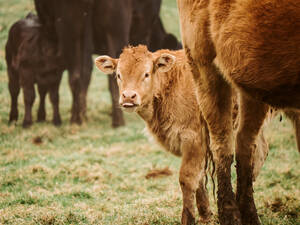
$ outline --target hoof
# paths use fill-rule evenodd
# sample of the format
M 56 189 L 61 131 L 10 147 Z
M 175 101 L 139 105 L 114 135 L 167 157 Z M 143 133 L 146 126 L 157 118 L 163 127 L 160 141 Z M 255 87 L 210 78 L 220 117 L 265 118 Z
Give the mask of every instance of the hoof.
M 204 215 L 200 215 L 199 222 L 201 224 L 207 224 L 211 222 L 212 220 L 212 215 L 214 214 L 210 211 L 208 212 Z
M 16 122 L 18 119 L 18 114 L 10 114 L 9 120 L 9 124 L 13 123 L 11 122 Z
M 62 122 L 61 119 L 55 119 L 51 122 L 56 126 L 61 126 Z
M 22 126 L 24 127 L 22 128 L 30 128 L 32 124 L 32 121 L 24 121 Z
M 122 122 L 116 123 L 112 123 L 112 127 L 115 128 L 122 127 L 120 126 L 125 126 L 125 122 L 123 120 Z
M 46 120 L 46 115 L 44 114 L 38 114 L 37 122 L 45 122 Z
M 181 225 L 196 225 L 195 218 L 187 208 L 185 208 L 182 212 L 182 214 Z
M 80 125 L 82 124 L 82 120 L 79 116 L 77 117 L 73 116 L 75 117 L 72 116 L 71 121 L 70 119 L 71 124 L 75 124 Z

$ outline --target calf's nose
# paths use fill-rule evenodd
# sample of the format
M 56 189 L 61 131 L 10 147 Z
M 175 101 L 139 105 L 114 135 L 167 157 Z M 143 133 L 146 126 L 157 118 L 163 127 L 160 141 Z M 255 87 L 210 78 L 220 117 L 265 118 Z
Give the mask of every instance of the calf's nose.
M 131 101 L 136 99 L 137 97 L 137 93 L 135 91 L 129 90 L 127 90 L 123 92 L 122 95 L 123 99 L 126 100 L 131 100 Z

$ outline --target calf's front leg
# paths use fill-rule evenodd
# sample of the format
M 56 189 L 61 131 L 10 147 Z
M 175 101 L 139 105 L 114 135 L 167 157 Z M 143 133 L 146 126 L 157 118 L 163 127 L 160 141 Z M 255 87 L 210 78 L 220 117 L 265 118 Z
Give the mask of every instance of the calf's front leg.
M 26 128 L 27 128 L 32 125 L 32 108 L 35 98 L 35 94 L 34 85 L 33 83 L 31 84 L 25 85 L 23 88 L 23 92 L 25 107 L 25 115 L 23 123 L 23 127 Z
M 196 141 L 191 143 L 189 142 L 182 144 L 182 159 L 179 178 L 180 185 L 182 190 L 183 200 L 183 205 L 181 225 L 190 225 L 195 224 L 195 210 L 196 190 L 198 189 L 198 185 L 203 171 L 204 170 L 205 154 L 204 150 L 200 149 L 200 144 Z
M 52 119 L 53 124 L 57 126 L 61 125 L 61 119 L 59 111 L 59 90 L 60 78 L 56 83 L 51 86 L 49 91 L 50 93 L 50 100 L 52 104 L 53 112 L 53 121 Z
M 196 191 L 196 200 L 198 211 L 200 217 L 199 222 L 202 223 L 207 223 L 210 221 L 212 214 L 209 204 L 209 199 L 207 191 L 205 187 L 204 180 L 204 175 L 200 180 L 199 185 Z
M 38 90 L 40 97 L 40 103 L 38 111 L 38 117 L 37 121 L 40 122 L 42 122 L 46 120 L 45 102 L 45 98 L 47 93 L 47 87 L 42 85 L 38 85 Z
M 284 111 L 287 116 L 291 121 L 293 125 L 295 133 L 296 140 L 297 146 L 299 152 L 300 154 L 300 113 L 296 111 L 288 110 L 286 110 Z

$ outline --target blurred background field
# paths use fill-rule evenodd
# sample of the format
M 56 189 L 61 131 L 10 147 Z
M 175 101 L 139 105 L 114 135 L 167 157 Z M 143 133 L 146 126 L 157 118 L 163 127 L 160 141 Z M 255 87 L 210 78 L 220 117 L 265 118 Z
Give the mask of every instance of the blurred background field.
M 163 151 L 161 147 L 148 140 L 147 136 L 143 133 L 144 125 L 143 121 L 133 114 L 126 114 L 127 127 L 111 129 L 111 108 L 106 76 L 94 69 L 88 97 L 88 121 L 81 126 L 69 125 L 71 101 L 71 96 L 65 72 L 60 88 L 60 105 L 63 125 L 58 128 L 53 126 L 50 121 L 52 111 L 48 100 L 47 104 L 48 122 L 40 124 L 36 123 L 29 129 L 25 130 L 21 127 L 23 116 L 23 96 L 19 95 L 19 122 L 15 125 L 8 125 L 10 98 L 8 90 L 4 48 L 9 28 L 14 22 L 34 9 L 32 0 L 0 0 L 0 224 L 86 224 L 121 225 L 125 224 L 156 225 L 180 224 L 182 199 L 178 178 L 180 159 Z M 291 225 L 300 224 L 300 158 L 295 142 L 291 124 L 284 117 L 282 123 L 277 116 L 267 128 L 266 132 L 270 145 L 270 154 L 255 185 L 255 198 L 262 224 L 282 224 Z M 175 0 L 163 0 L 161 14 L 164 24 L 168 31 L 179 37 L 179 21 Z M 144 178 L 153 168 L 165 168 L 167 167 L 174 173 L 170 176 L 150 179 Z M 216 202 L 213 200 L 211 182 L 208 186 L 214 213 L 216 215 Z M 39 99 L 36 98 L 33 113 L 35 119 Z M 216 216 L 211 224 L 217 224 Z

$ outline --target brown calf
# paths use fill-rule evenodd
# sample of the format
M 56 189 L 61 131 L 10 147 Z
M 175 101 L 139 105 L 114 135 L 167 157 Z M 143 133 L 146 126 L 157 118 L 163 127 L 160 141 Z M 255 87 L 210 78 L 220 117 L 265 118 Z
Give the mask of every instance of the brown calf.
M 123 109 L 132 112 L 138 113 L 145 121 L 149 130 L 160 144 L 168 151 L 178 156 L 182 155 L 182 160 L 179 179 L 183 195 L 182 224 L 193 224 L 195 220 L 194 203 L 196 198 L 196 200 L 201 222 L 208 221 L 211 214 L 208 198 L 203 182 L 205 171 L 205 162 L 208 151 L 209 140 L 209 136 L 205 121 L 201 115 L 200 108 L 196 96 L 196 88 L 191 71 L 183 50 L 179 51 L 160 50 L 154 53 L 149 52 L 145 46 L 125 48 L 119 59 L 114 59 L 107 56 L 101 56 L 97 58 L 95 62 L 97 67 L 105 73 L 110 74 L 116 71 L 120 94 L 119 102 Z M 257 145 L 260 148 L 258 152 L 257 158 L 259 162 L 256 166 L 257 175 L 268 151 L 268 146 L 261 132 Z
M 34 84 L 37 83 L 40 96 L 40 103 L 38 113 L 38 121 L 44 121 L 46 117 L 45 106 L 45 97 L 48 92 L 50 93 L 50 98 L 53 108 L 53 123 L 57 125 L 61 124 L 61 120 L 59 112 L 59 99 L 58 90 L 62 75 L 63 69 L 61 61 L 57 54 L 57 48 L 56 43 L 50 40 L 42 33 L 38 18 L 32 14 L 28 14 L 26 18 L 18 21 L 11 27 L 6 47 L 6 55 L 7 69 L 9 80 L 9 90 L 11 97 L 11 107 L 9 121 L 10 122 L 18 120 L 18 114 L 17 101 L 20 89 L 22 87 L 24 96 L 25 110 L 25 115 L 23 123 L 23 127 L 29 127 L 32 123 L 32 115 L 31 111 L 35 98 Z
M 177 0 L 179 10 L 183 45 L 188 57 L 198 89 L 198 97 L 201 101 L 200 106 L 204 117 L 207 122 L 210 133 L 212 150 L 216 161 L 218 185 L 218 206 L 220 223 L 229 225 L 238 224 L 260 224 L 253 197 L 252 172 L 252 158 L 255 152 L 254 142 L 268 110 L 267 103 L 276 108 L 295 108 L 300 109 L 300 31 L 300 0 L 225 0 Z M 231 179 L 231 166 L 233 159 L 233 139 L 231 121 L 231 87 L 238 88 L 241 92 L 241 119 L 236 144 L 237 174 L 237 192 L 235 197 L 232 190 Z

